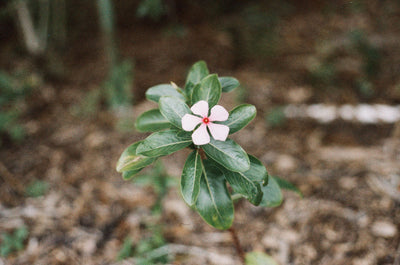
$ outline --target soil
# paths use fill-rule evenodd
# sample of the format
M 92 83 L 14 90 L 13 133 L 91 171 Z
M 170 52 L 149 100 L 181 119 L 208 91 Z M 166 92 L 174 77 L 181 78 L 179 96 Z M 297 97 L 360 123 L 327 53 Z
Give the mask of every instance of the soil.
M 131 122 L 142 112 L 156 105 L 144 100 L 144 91 L 151 86 L 172 81 L 183 86 L 188 67 L 199 59 L 205 60 L 211 71 L 223 76 L 235 76 L 244 87 L 223 97 L 221 104 L 229 109 L 242 102 L 254 104 L 259 114 L 246 128 L 232 136 L 245 150 L 261 159 L 270 173 L 291 181 L 302 191 L 304 198 L 286 191 L 283 205 L 270 209 L 256 207 L 245 201 L 240 201 L 235 208 L 234 227 L 245 252 L 261 251 L 270 255 L 281 264 L 336 264 L 373 265 L 400 264 L 400 185 L 400 125 L 389 124 L 366 125 L 341 121 L 323 124 L 307 120 L 287 120 L 275 127 L 266 122 L 266 116 L 275 107 L 291 103 L 303 104 L 321 102 L 332 104 L 379 103 L 400 104 L 400 62 L 400 4 L 395 1 L 366 1 L 366 9 L 361 12 L 344 11 L 344 6 L 331 13 L 322 12 L 324 5 L 319 1 L 317 7 L 307 10 L 299 8 L 282 18 L 278 28 L 279 44 L 272 54 L 253 55 L 235 41 L 234 35 L 220 25 L 236 26 L 232 14 L 185 25 L 182 37 L 165 25 L 138 21 L 118 27 L 118 39 L 122 58 L 133 58 L 135 103 L 130 112 Z M 28 134 L 20 145 L 6 140 L 0 151 L 0 232 L 11 232 L 25 224 L 30 232 L 24 249 L 0 260 L 1 264 L 135 264 L 134 259 L 117 262 L 118 253 L 127 235 L 133 239 L 134 245 L 147 236 L 146 224 L 154 222 L 152 207 L 158 196 L 154 189 L 123 180 L 115 170 L 115 165 L 122 151 L 131 143 L 147 136 L 134 130 L 122 131 L 117 129 L 116 116 L 103 105 L 91 116 L 75 115 L 74 109 L 88 93 L 99 88 L 107 75 L 107 68 L 100 37 L 95 34 L 82 39 L 75 39 L 62 56 L 67 70 L 62 80 L 44 78 L 44 82 L 29 98 L 22 120 Z M 209 226 L 183 202 L 177 183 L 171 187 L 162 202 L 162 213 L 159 221 L 172 258 L 171 264 L 241 264 L 228 231 L 219 231 Z M 348 33 L 356 29 L 364 30 L 369 42 L 381 52 L 380 75 L 371 78 L 375 93 L 370 97 L 354 87 L 354 80 L 365 75 L 362 71 L 363 56 L 348 50 Z M 13 48 L 16 40 L 9 39 L 0 45 L 0 56 L 4 68 L 27 67 L 38 72 L 32 59 Z M 310 78 L 310 62 L 323 61 L 329 56 L 334 57 L 337 70 L 336 81 L 316 85 Z M 167 173 L 179 182 L 186 150 L 161 159 Z M 36 198 L 26 197 L 25 188 L 36 179 L 46 181 L 50 186 L 44 195 Z

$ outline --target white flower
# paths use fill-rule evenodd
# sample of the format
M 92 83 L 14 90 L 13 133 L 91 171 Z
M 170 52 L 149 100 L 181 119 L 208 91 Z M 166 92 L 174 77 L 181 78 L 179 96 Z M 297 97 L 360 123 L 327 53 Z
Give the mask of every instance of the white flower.
M 225 108 L 219 105 L 212 107 L 209 116 L 209 107 L 208 102 L 203 100 L 194 104 L 191 108 L 192 112 L 198 116 L 193 115 L 189 114 L 185 114 L 182 118 L 182 126 L 183 130 L 188 131 L 193 131 L 198 124 L 201 125 L 193 132 L 192 137 L 193 143 L 196 145 L 204 145 L 210 143 L 210 137 L 207 128 L 207 126 L 212 136 L 216 140 L 225 141 L 229 133 L 229 127 L 225 125 L 213 123 L 213 121 L 227 121 L 229 114 Z

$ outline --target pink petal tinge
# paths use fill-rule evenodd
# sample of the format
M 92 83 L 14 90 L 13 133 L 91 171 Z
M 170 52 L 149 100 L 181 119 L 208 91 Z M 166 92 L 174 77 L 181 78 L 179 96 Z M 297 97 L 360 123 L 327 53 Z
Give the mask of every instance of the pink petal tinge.
M 210 137 L 207 131 L 207 125 L 203 123 L 202 123 L 199 128 L 194 131 L 192 135 L 192 139 L 194 144 L 197 145 L 204 145 L 209 143 L 210 141 Z
M 182 118 L 182 126 L 183 130 L 187 131 L 191 131 L 194 130 L 197 125 L 202 122 L 202 118 L 189 114 L 185 114 Z
M 229 132 L 229 127 L 225 125 L 212 123 L 211 122 L 207 125 L 213 138 L 216 140 L 224 141 L 227 139 Z
M 207 101 L 202 100 L 194 104 L 191 108 L 192 112 L 195 114 L 199 115 L 204 118 L 204 117 L 208 117 L 209 106 Z
M 215 105 L 211 110 L 211 113 L 209 117 L 210 121 L 226 121 L 228 118 L 229 114 L 227 110 L 223 107 L 219 105 Z

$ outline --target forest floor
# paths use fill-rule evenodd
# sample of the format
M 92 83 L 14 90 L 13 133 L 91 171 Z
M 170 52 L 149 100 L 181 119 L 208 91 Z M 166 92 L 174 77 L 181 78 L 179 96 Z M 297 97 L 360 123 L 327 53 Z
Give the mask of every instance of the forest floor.
M 393 124 L 366 124 L 342 121 L 321 124 L 311 120 L 283 120 L 272 126 L 266 118 L 275 107 L 290 104 L 328 103 L 333 104 L 383 103 L 395 105 L 400 103 L 400 27 L 398 23 L 400 6 L 396 5 L 383 22 L 369 19 L 377 14 L 333 14 L 328 16 L 314 11 L 284 19 L 279 29 L 280 43 L 274 55 L 262 61 L 254 54 L 242 59 L 238 54 L 241 48 L 232 41 L 231 35 L 208 22 L 185 27 L 185 34 L 179 37 L 157 26 L 142 24 L 120 29 L 118 33 L 122 57 L 135 59 L 134 89 L 136 102 L 131 111 L 131 124 L 142 111 L 152 108 L 154 104 L 143 100 L 145 89 L 156 84 L 174 82 L 182 86 L 189 66 L 198 60 L 205 59 L 211 71 L 223 76 L 235 76 L 243 87 L 222 99 L 221 104 L 229 110 L 241 102 L 255 104 L 258 115 L 244 130 L 232 136 L 248 152 L 260 158 L 271 175 L 277 175 L 297 185 L 305 197 L 301 199 L 297 194 L 285 192 L 282 206 L 269 209 L 254 206 L 242 200 L 235 207 L 234 226 L 245 251 L 261 251 L 273 256 L 280 264 L 379 265 L 400 264 L 400 126 Z M 30 97 L 26 114 L 22 117 L 28 136 L 21 144 L 6 143 L 0 150 L 0 231 L 6 233 L 26 225 L 29 233 L 22 250 L 0 258 L 0 264 L 135 264 L 134 260 L 116 261 L 128 235 L 137 249 L 142 242 L 158 233 L 163 238 L 166 252 L 171 255 L 170 264 L 241 264 L 228 231 L 217 231 L 208 225 L 183 202 L 178 188 L 186 150 L 161 159 L 165 169 L 162 175 L 171 179 L 170 186 L 162 201 L 162 214 L 155 214 L 152 208 L 160 194 L 149 184 L 123 181 L 115 166 L 120 154 L 131 143 L 147 136 L 141 132 L 116 130 L 116 116 L 103 106 L 92 116 L 77 115 L 75 109 L 88 92 L 98 89 L 107 75 L 100 39 L 89 36 L 85 40 L 74 43 L 65 53 L 66 78 L 62 81 L 46 81 Z M 359 29 L 366 33 L 368 43 L 381 53 L 380 74 L 372 80 L 373 94 L 349 85 L 365 75 L 362 71 L 364 56 L 348 52 L 349 31 Z M 313 61 L 322 65 L 327 57 L 335 57 L 336 82 L 315 86 L 308 78 Z M 10 45 L 1 45 L 0 60 L 14 58 L 8 66 L 29 65 L 31 61 L 15 52 L 10 54 Z M 43 181 L 48 187 L 41 197 L 28 197 L 25 188 L 35 181 Z M 150 167 L 143 173 L 150 176 L 158 173 Z

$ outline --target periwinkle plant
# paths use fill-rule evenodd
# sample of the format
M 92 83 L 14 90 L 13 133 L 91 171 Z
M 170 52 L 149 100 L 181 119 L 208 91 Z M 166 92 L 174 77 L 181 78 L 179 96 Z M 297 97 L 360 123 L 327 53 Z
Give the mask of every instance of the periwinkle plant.
M 154 132 L 144 140 L 132 144 L 123 152 L 117 164 L 117 171 L 122 173 L 123 178 L 127 180 L 131 178 L 145 167 L 153 163 L 157 158 L 171 154 L 187 147 L 192 150 L 184 165 L 181 180 L 181 190 L 184 201 L 193 209 L 197 211 L 206 222 L 217 229 L 227 229 L 231 227 L 234 216 L 233 198 L 246 198 L 251 204 L 269 207 L 277 206 L 283 201 L 279 183 L 287 187 L 289 183 L 269 175 L 264 165 L 255 157 L 246 153 L 241 146 L 227 136 L 244 128 L 256 116 L 256 109 L 253 105 L 247 104 L 239 105 L 228 113 L 225 108 L 217 104 L 223 92 L 229 92 L 239 86 L 238 80 L 232 77 L 219 77 L 215 74 L 210 74 L 205 61 L 199 61 L 192 66 L 189 72 L 183 90 L 174 83 L 154 86 L 148 89 L 146 93 L 146 98 L 157 103 L 159 108 L 150 110 L 140 115 L 137 119 L 135 125 L 138 130 L 144 132 Z M 227 182 L 231 188 L 227 188 Z

